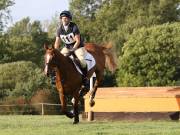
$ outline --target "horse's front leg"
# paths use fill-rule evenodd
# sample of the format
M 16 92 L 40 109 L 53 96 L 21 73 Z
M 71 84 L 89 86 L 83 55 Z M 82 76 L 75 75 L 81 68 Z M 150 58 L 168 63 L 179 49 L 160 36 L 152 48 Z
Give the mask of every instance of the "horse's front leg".
M 72 118 L 74 117 L 74 114 L 70 112 L 67 111 L 67 108 L 66 99 L 63 93 L 61 92 L 59 92 L 60 99 L 61 105 L 61 109 L 62 113 L 66 115 L 67 117 Z
M 67 107 L 66 100 L 64 93 L 64 89 L 61 82 L 61 77 L 58 70 L 57 69 L 56 76 L 56 86 L 59 93 L 60 100 L 61 104 L 61 108 L 63 115 L 64 113 L 67 117 L 72 118 L 74 117 L 73 113 L 67 111 Z
M 95 101 L 94 100 L 97 89 L 98 85 L 97 80 L 96 80 L 92 90 L 90 91 L 90 95 L 89 99 L 90 98 L 89 104 L 92 108 L 95 104 Z
M 79 110 L 78 106 L 79 100 L 79 93 L 76 93 L 74 96 L 73 108 L 74 116 L 74 120 L 73 124 L 75 124 L 79 123 Z

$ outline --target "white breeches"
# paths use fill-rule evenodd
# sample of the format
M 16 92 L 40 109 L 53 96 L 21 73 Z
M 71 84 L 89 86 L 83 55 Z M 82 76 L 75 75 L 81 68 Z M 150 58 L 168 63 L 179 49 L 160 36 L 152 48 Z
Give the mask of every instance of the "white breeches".
M 75 50 L 75 54 L 80 61 L 81 65 L 83 68 L 86 67 L 87 63 L 86 64 L 85 56 L 87 52 L 84 47 L 81 47 Z M 67 56 L 68 52 L 69 54 L 69 49 L 65 47 L 61 50 L 61 53 L 65 56 Z

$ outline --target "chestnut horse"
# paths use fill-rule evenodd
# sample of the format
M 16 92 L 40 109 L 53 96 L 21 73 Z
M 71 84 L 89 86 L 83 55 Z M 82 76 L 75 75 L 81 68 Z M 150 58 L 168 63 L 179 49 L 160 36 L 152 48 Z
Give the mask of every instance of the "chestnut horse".
M 59 93 L 62 111 L 67 117 L 72 118 L 74 117 L 74 121 L 73 123 L 75 124 L 79 122 L 79 117 L 78 104 L 80 96 L 80 90 L 82 90 L 82 76 L 77 70 L 72 61 L 69 57 L 67 57 L 60 53 L 60 51 L 56 49 L 54 49 L 54 47 L 49 48 L 46 44 L 45 46 L 46 51 L 45 56 L 45 71 L 44 69 L 46 76 L 50 71 L 55 70 L 56 72 L 56 87 Z M 87 76 L 89 79 L 95 71 L 96 75 L 96 80 L 93 88 L 90 92 L 90 106 L 93 106 L 95 102 L 94 103 L 94 98 L 96 93 L 97 87 L 102 83 L 105 66 L 109 67 L 109 70 L 112 71 L 114 70 L 116 65 L 112 56 L 112 55 L 109 50 L 112 47 L 109 45 L 103 46 L 99 46 L 95 44 L 90 43 L 86 43 L 85 45 L 85 49 L 95 58 L 96 64 L 95 66 L 88 71 Z M 69 95 L 73 96 L 74 100 L 73 107 L 73 114 L 72 112 L 68 112 L 66 106 L 67 106 L 66 101 L 66 99 L 65 99 L 67 95 Z

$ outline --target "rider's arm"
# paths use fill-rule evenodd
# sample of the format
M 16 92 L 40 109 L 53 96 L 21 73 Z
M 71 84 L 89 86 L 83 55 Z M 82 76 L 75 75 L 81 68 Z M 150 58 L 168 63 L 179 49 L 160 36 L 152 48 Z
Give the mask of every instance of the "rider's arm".
M 61 42 L 60 36 L 59 38 L 57 35 L 54 46 L 55 49 L 59 49 Z
M 78 35 L 75 35 L 74 40 L 77 42 L 75 43 L 73 48 L 76 49 L 79 47 L 80 43 L 80 34 L 76 34 Z
M 80 33 L 79 29 L 77 25 L 74 25 L 73 30 L 73 32 L 75 36 L 74 35 L 74 40 L 77 42 L 75 43 L 73 48 L 76 49 L 79 47 L 80 43 Z

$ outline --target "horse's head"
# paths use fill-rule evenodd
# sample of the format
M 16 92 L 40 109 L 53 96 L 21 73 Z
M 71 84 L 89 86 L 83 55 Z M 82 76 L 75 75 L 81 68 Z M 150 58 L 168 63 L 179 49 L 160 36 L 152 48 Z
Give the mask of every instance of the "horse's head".
M 55 50 L 53 46 L 51 48 L 46 45 L 44 45 L 45 53 L 44 60 L 45 58 L 45 66 L 44 71 L 45 75 L 49 75 L 49 74 L 52 70 L 53 67 L 55 67 Z

